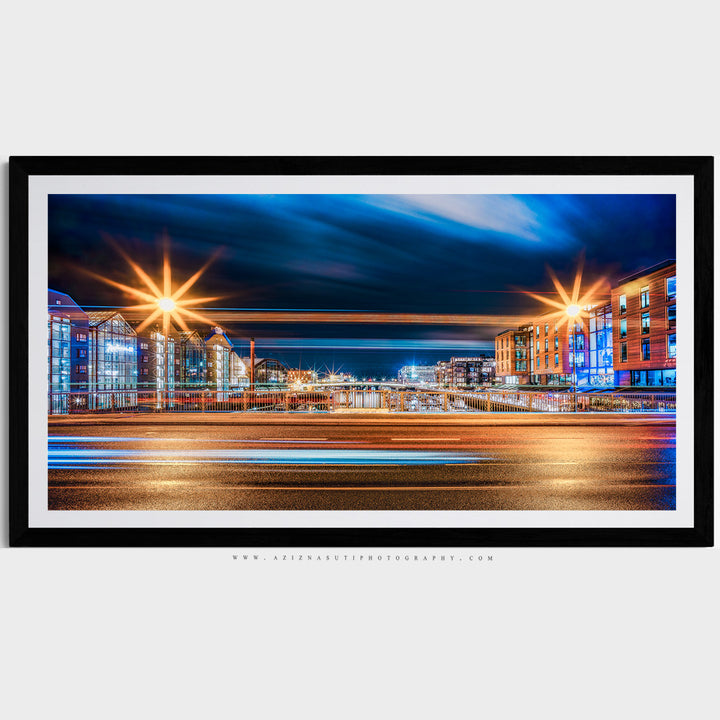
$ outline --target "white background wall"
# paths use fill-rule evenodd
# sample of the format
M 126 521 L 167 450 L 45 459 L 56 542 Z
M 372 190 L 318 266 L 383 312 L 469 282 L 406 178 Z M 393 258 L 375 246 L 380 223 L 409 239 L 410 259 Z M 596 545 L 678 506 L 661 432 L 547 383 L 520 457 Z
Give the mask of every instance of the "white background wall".
M 227 550 L 0 550 L 1 712 L 12 718 L 406 717 L 579 718 L 672 718 L 714 715 L 718 641 L 718 550 L 496 549 L 493 564 L 427 566 L 411 564 L 242 564 Z M 152 3 L 132 1 L 108 4 L 68 0 L 61 3 L 17 2 L 2 9 L 0 162 L 13 154 L 280 154 L 482 155 L 487 154 L 717 154 L 720 142 L 717 94 L 717 31 L 710 2 L 513 3 L 397 2 Z M 3 168 L 2 231 L 6 233 L 7 171 Z

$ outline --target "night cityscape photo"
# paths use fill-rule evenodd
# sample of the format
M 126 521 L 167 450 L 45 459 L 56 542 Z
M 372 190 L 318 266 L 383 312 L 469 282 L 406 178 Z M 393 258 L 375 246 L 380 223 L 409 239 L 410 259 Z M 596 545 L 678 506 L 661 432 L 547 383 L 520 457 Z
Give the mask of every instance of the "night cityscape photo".
M 49 195 L 48 215 L 48 509 L 61 510 L 675 510 L 676 298 L 676 204 L 674 195 L 184 195 Z

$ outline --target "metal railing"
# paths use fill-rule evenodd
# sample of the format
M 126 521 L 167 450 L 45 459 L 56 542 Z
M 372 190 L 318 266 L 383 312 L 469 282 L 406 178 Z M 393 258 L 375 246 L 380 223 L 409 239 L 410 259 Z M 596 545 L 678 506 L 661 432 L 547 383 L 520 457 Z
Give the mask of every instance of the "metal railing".
M 48 414 L 133 412 L 140 413 L 175 412 L 310 412 L 377 411 L 395 413 L 431 413 L 570 412 L 574 410 L 573 393 L 565 391 L 535 391 L 486 389 L 477 391 L 369 389 L 342 388 L 301 391 L 282 390 L 252 391 L 171 390 L 167 391 L 133 390 L 53 393 L 48 396 Z M 577 393 L 577 412 L 676 412 L 676 393 L 619 393 Z

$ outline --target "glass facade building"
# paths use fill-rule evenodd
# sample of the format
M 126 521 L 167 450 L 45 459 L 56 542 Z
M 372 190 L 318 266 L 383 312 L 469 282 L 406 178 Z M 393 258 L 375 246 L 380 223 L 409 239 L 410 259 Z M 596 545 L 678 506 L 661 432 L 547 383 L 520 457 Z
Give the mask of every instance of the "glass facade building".
M 53 414 L 69 412 L 70 382 L 71 324 L 69 319 L 63 316 L 49 313 L 48 322 L 48 411 Z
M 220 328 L 215 328 L 214 332 L 205 338 L 205 345 L 208 389 L 212 391 L 228 391 L 230 386 L 230 352 L 233 346 L 231 342 Z M 223 396 L 218 396 L 218 399 L 223 399 Z
M 584 307 L 589 317 L 577 323 L 574 344 L 571 324 L 548 321 L 547 316 L 542 316 L 529 324 L 530 376 L 526 372 L 522 347 L 517 349 L 513 341 L 514 331 L 508 330 L 496 336 L 494 349 L 499 373 L 504 383 L 535 384 L 571 384 L 573 367 L 577 369 L 577 382 L 580 387 L 620 387 L 675 388 L 677 347 L 676 266 L 675 261 L 666 261 L 620 280 L 611 290 L 611 303 Z M 518 328 L 519 332 L 528 330 L 526 326 Z
M 175 378 L 176 386 L 180 389 L 193 389 L 204 388 L 207 382 L 206 363 L 206 344 L 196 331 L 183 331 L 178 334 L 176 339 L 175 364 Z
M 249 377 L 247 367 L 236 350 L 232 349 L 229 355 L 229 361 L 230 379 L 229 384 L 231 389 L 237 389 L 247 387 L 249 384 Z
M 90 404 L 93 409 L 119 409 L 137 406 L 137 336 L 135 331 L 118 311 L 88 312 L 90 334 L 88 371 L 89 375 Z
M 137 373 L 138 389 L 162 391 L 175 389 L 176 343 L 172 335 L 168 338 L 167 349 L 168 353 L 167 368 L 167 380 L 166 376 L 165 347 L 165 336 L 156 328 L 147 329 L 137 337 Z
M 52 290 L 48 290 L 48 408 L 50 413 L 66 413 L 72 410 L 81 410 L 87 407 L 88 399 L 88 354 L 89 343 L 88 316 L 69 295 Z
M 255 384 L 260 385 L 264 384 L 271 385 L 283 384 L 287 382 L 288 370 L 284 364 L 279 361 L 272 359 L 263 358 L 261 359 L 256 359 L 255 366 Z
M 158 409 L 163 398 L 160 394 L 167 391 L 170 404 L 175 402 L 174 392 L 183 389 L 220 391 L 217 400 L 228 399 L 228 390 L 249 386 L 248 364 L 234 351 L 229 338 L 218 328 L 204 340 L 196 331 L 170 332 L 167 340 L 157 325 L 140 333 L 118 311 L 86 312 L 66 294 L 50 290 L 48 296 L 47 356 L 48 414 L 55 414 L 93 410 L 135 409 L 154 392 L 158 394 Z M 277 360 L 258 360 L 256 382 L 277 385 L 287 383 L 287 368 Z
M 613 332 L 612 307 L 610 303 L 590 309 L 590 317 L 588 321 L 589 331 L 588 365 L 587 382 L 590 386 L 608 387 L 614 385 L 613 358 Z
M 619 347 L 614 359 L 615 385 L 620 386 L 646 387 L 656 389 L 667 387 L 674 389 L 676 385 L 676 363 L 677 355 L 676 310 L 677 291 L 676 282 L 676 265 L 674 261 L 667 261 L 625 278 L 612 290 L 613 316 L 616 320 L 614 341 Z

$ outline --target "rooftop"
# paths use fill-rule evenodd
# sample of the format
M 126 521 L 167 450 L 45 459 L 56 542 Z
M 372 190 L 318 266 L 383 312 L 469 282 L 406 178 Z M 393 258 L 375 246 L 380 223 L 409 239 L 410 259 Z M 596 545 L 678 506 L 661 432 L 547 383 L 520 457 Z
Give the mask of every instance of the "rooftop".
M 615 287 L 631 282 L 640 278 L 676 264 L 676 259 L 668 259 L 659 263 L 642 269 L 617 281 Z

